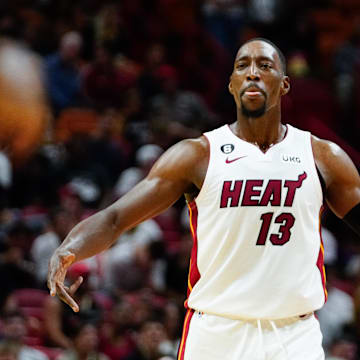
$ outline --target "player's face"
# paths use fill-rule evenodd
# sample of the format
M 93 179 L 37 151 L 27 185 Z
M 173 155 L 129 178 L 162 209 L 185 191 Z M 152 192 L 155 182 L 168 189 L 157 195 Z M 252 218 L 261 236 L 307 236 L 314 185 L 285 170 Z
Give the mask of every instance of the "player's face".
M 260 117 L 268 110 L 278 104 L 282 95 L 286 94 L 289 89 L 289 80 L 287 76 L 284 76 L 280 59 L 276 50 L 268 43 L 261 41 L 253 41 L 242 46 L 239 50 L 236 56 L 233 72 L 230 80 L 229 89 L 235 100 L 237 107 L 241 109 L 243 115 L 250 117 Z

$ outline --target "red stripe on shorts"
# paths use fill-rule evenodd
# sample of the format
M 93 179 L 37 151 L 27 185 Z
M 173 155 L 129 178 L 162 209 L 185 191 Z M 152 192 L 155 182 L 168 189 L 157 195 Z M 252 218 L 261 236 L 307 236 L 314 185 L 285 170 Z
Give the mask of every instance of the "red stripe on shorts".
M 185 318 L 183 328 L 182 336 L 181 341 L 179 347 L 178 355 L 177 360 L 184 360 L 184 358 L 186 343 L 189 331 L 190 322 L 192 317 L 194 313 L 194 310 L 192 309 L 188 309 Z

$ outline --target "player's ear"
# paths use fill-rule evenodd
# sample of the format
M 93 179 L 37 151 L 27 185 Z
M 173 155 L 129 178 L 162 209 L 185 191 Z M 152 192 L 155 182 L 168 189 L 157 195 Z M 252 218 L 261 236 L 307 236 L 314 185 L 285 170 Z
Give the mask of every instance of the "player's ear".
M 287 94 L 289 92 L 290 88 L 290 80 L 288 76 L 284 76 L 282 82 L 281 86 L 281 90 L 280 91 L 282 96 Z
M 228 85 L 228 89 L 231 95 L 232 93 L 233 95 L 233 89 L 231 81 L 231 78 Z

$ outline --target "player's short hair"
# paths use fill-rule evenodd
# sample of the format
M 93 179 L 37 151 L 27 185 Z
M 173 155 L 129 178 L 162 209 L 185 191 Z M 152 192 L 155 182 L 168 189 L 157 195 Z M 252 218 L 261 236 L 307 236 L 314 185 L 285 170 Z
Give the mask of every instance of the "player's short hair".
M 283 73 L 286 74 L 286 67 L 287 69 L 286 59 L 283 53 L 278 47 L 277 45 L 276 45 L 271 41 L 265 38 L 260 37 L 256 37 L 248 40 L 244 43 L 243 43 L 241 47 L 244 46 L 244 45 L 254 41 L 261 41 L 265 42 L 270 45 L 275 49 L 279 56 L 282 67 Z

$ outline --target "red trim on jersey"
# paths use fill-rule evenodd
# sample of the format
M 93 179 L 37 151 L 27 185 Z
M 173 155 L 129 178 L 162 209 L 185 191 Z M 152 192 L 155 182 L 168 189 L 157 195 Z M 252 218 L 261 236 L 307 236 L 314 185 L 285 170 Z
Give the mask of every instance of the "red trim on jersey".
M 198 248 L 197 239 L 197 230 L 198 212 L 196 203 L 197 202 L 193 201 L 188 204 L 190 220 L 190 227 L 193 239 L 193 245 L 191 253 L 190 264 L 189 268 L 188 283 L 187 297 L 189 297 L 191 291 L 194 286 L 200 278 L 200 274 L 199 270 L 197 266 L 197 246 Z M 187 300 L 185 303 L 185 307 L 187 307 Z
M 326 277 L 324 263 L 324 249 L 322 236 L 321 227 L 321 217 L 324 207 L 322 206 L 319 213 L 319 228 L 320 242 L 320 246 L 319 253 L 317 261 L 317 266 L 319 269 L 321 277 L 323 287 L 324 291 L 325 301 L 326 303 L 328 295 L 326 287 Z
M 184 360 L 184 358 L 186 343 L 189 331 L 190 322 L 192 317 L 194 313 L 194 310 L 189 308 L 186 314 L 184 322 L 182 335 L 181 340 L 179 347 L 177 360 Z

